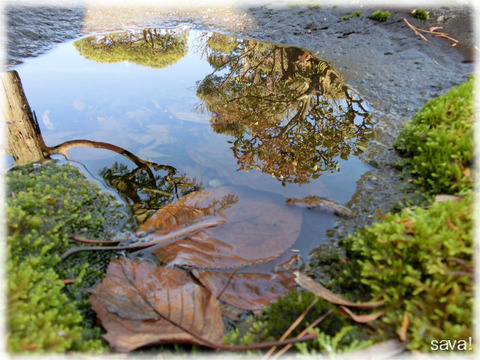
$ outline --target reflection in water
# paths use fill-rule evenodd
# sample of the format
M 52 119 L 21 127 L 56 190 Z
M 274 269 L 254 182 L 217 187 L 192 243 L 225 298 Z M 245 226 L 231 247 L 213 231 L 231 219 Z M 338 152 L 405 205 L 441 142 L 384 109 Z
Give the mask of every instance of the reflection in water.
M 303 257 L 326 238 L 326 230 L 332 227 L 338 215 L 354 216 L 349 209 L 319 195 L 348 200 L 357 176 L 363 169 L 356 158 L 362 145 L 373 133 L 367 106 L 330 66 L 305 50 L 209 33 L 202 33 L 181 29 L 143 29 L 88 37 L 60 46 L 54 56 L 47 55 L 19 67 L 27 79 L 29 100 L 44 121 L 40 124 L 29 108 L 25 97 L 18 99 L 19 91 L 12 91 L 20 104 L 18 108 L 30 113 L 21 121 L 13 117 L 8 122 L 8 151 L 18 163 L 49 161 L 52 155 L 57 154 L 82 162 L 89 171 L 100 175 L 104 182 L 115 189 L 129 205 L 139 227 L 120 248 L 140 250 L 130 256 L 152 259 L 153 255 L 165 264 L 210 269 L 201 279 L 217 284 L 217 296 L 228 302 L 227 296 L 239 302 L 234 305 L 250 309 L 262 308 L 264 299 L 273 300 L 295 285 L 291 271 L 300 264 L 297 252 Z M 96 246 L 80 250 L 120 250 L 118 246 Z M 286 205 L 300 201 L 307 202 L 311 210 Z M 336 171 L 335 175 L 315 181 L 322 173 Z M 76 248 L 63 253 L 62 259 L 80 249 Z M 139 65 L 115 64 L 127 61 Z M 88 153 L 84 147 L 99 149 Z M 247 174 L 253 168 L 262 171 Z M 97 151 L 109 154 L 102 158 Z M 44 83 L 49 85 L 46 97 Z
M 137 64 L 154 68 L 162 68 L 170 65 L 176 62 L 187 54 L 187 42 L 188 28 L 165 29 L 153 28 L 152 29 L 134 30 L 129 30 L 124 32 L 101 35 L 90 36 L 77 41 L 73 44 L 79 53 L 86 58 L 97 62 L 112 63 L 126 61 Z
M 303 199 L 307 196 L 331 199 L 344 205 L 354 192 L 355 182 L 366 168 L 356 157 L 373 131 L 368 106 L 329 65 L 302 49 L 180 28 L 176 29 L 148 29 L 93 36 L 58 46 L 54 51 L 17 67 L 32 107 L 40 115 L 38 123 L 34 117 L 25 123 L 12 123 L 8 128 L 28 135 L 31 144 L 14 141 L 8 144 L 16 162 L 47 161 L 52 154 L 62 154 L 82 163 L 90 173 L 101 176 L 98 180 L 116 189 L 130 206 L 139 225 L 144 223 L 154 211 L 197 190 L 216 191 L 226 188 L 244 204 L 241 217 L 236 214 L 228 221 L 244 222 L 245 229 L 255 229 L 258 235 L 262 226 L 277 228 L 284 223 L 293 228 L 296 220 L 301 219 L 289 243 L 282 248 L 287 261 L 290 253 L 286 248 L 292 245 L 304 257 L 314 247 L 326 239 L 325 231 L 333 225 L 338 216 L 317 207 L 314 211 L 286 205 L 286 198 Z M 281 252 L 277 242 L 266 243 L 252 235 L 246 241 L 258 241 L 251 246 L 277 255 Z M 286 207 L 290 213 L 279 221 L 273 210 L 284 211 Z M 268 205 L 264 218 L 254 212 Z M 245 237 L 245 230 L 239 225 L 239 239 Z M 46 95 L 44 83 L 50 84 Z
M 131 207 L 138 224 L 143 224 L 148 217 L 154 212 L 163 206 L 172 201 L 174 196 L 178 198 L 188 193 L 202 189 L 202 185 L 196 182 L 196 179 L 191 179 L 187 178 L 186 174 L 175 176 L 177 170 L 171 166 L 154 164 L 151 166 L 140 166 L 132 170 L 125 165 L 116 162 L 109 168 L 104 168 L 101 172 L 102 177 L 124 197 Z M 167 172 L 163 176 L 160 171 Z
M 241 170 L 258 169 L 273 176 L 284 184 L 288 182 L 303 184 L 319 176 L 322 172 L 338 170 L 338 157 L 345 160 L 350 154 L 357 155 L 361 152 L 356 145 L 365 141 L 372 136 L 371 120 L 365 104 L 355 92 L 344 84 L 339 74 L 328 65 L 305 50 L 260 42 L 253 40 L 241 40 L 218 34 L 212 34 L 204 40 L 203 54 L 215 70 L 198 84 L 197 94 L 202 101 L 205 108 L 212 113 L 211 123 L 214 131 L 235 137 L 232 148 Z

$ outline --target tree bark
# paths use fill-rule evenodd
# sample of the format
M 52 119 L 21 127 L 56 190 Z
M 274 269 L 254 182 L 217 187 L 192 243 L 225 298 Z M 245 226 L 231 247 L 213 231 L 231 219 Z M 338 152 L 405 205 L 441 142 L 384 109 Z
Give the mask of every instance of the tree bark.
M 12 155 L 17 165 L 23 165 L 32 162 L 44 162 L 49 159 L 48 155 L 44 152 L 46 148 L 39 129 L 38 123 L 29 105 L 22 86 L 18 73 L 15 71 L 7 71 L 0 74 L 2 86 L 1 88 L 3 105 L 2 109 L 2 113 L 5 123 L 5 133 L 7 142 L 5 150 L 7 154 Z

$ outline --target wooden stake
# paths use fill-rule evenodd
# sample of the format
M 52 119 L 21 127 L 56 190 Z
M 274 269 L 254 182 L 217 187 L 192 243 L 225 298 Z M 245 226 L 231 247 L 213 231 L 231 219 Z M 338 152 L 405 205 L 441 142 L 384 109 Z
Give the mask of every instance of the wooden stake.
M 43 151 L 46 147 L 41 136 L 37 120 L 31 110 L 24 92 L 19 75 L 16 71 L 7 71 L 1 73 L 1 81 L 2 85 L 1 90 L 2 104 L 2 115 L 5 122 L 6 150 L 7 154 L 12 155 L 15 161 L 19 166 L 31 162 L 44 162 L 48 160 L 48 156 Z

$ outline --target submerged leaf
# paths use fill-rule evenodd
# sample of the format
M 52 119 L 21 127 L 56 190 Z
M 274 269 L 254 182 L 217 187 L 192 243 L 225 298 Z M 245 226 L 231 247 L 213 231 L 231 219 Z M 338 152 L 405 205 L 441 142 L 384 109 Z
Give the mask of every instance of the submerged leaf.
M 177 342 L 182 342 L 206 345 L 213 343 L 220 343 L 223 335 L 223 327 L 218 302 L 210 291 L 194 283 L 191 278 L 181 270 L 157 266 L 149 262 L 120 258 L 112 260 L 108 267 L 106 276 L 102 282 L 93 289 L 90 299 L 93 308 L 107 332 L 104 337 L 117 351 L 128 352 L 140 347 L 153 344 Z
M 258 310 L 262 308 L 296 286 L 295 282 L 292 275 L 284 272 L 276 274 L 248 273 L 233 273 L 199 270 L 193 270 L 192 273 L 206 288 L 210 289 L 215 296 L 221 300 L 229 304 L 245 310 Z
M 163 262 L 170 265 L 183 265 L 207 268 L 235 268 L 275 259 L 284 253 L 296 240 L 301 228 L 301 221 L 300 212 L 293 208 L 281 205 L 281 199 L 276 203 L 269 197 L 263 194 L 238 188 L 223 187 L 210 190 L 207 197 L 204 191 L 197 197 L 193 195 L 183 202 L 184 206 L 210 209 L 208 215 L 221 216 L 227 218 L 227 223 L 203 230 L 195 234 L 175 242 L 155 247 L 154 254 Z M 219 204 L 218 199 L 225 199 L 229 197 L 239 200 L 229 207 L 224 206 L 213 208 L 210 204 Z
M 293 205 L 298 203 L 305 204 L 307 208 L 319 208 L 325 211 L 332 212 L 338 216 L 355 217 L 356 215 L 352 210 L 345 206 L 337 203 L 333 200 L 317 196 L 307 196 L 303 198 L 287 198 L 285 202 L 289 205 Z
M 197 191 L 188 194 L 177 200 L 166 205 L 158 210 L 137 229 L 136 234 L 143 232 L 149 233 L 164 234 L 190 224 L 205 216 L 212 215 L 221 215 L 223 209 L 228 208 L 238 200 L 232 195 L 227 193 L 221 200 L 212 199 L 207 191 Z

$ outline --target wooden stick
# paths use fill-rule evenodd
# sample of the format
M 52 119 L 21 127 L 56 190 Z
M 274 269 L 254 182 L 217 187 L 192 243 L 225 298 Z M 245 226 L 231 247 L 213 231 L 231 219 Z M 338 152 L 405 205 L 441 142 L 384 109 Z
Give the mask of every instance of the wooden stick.
M 166 234 L 160 235 L 154 240 L 143 243 L 138 243 L 121 246 L 105 246 L 81 247 L 73 248 L 65 252 L 60 256 L 61 260 L 64 260 L 71 255 L 78 252 L 87 251 L 114 251 L 138 249 L 144 249 L 163 242 L 177 238 L 185 237 L 209 227 L 213 227 L 226 222 L 225 219 L 218 217 L 209 217 L 207 220 L 195 223 L 186 227 L 178 229 Z
M 298 336 L 298 337 L 302 337 L 303 336 L 325 319 L 332 311 L 333 310 L 329 310 L 329 311 L 320 317 L 301 332 Z M 272 359 L 276 359 L 282 355 L 292 347 L 292 344 L 288 344 L 278 352 L 276 353 Z M 311 334 L 315 335 L 316 338 L 316 334 Z

